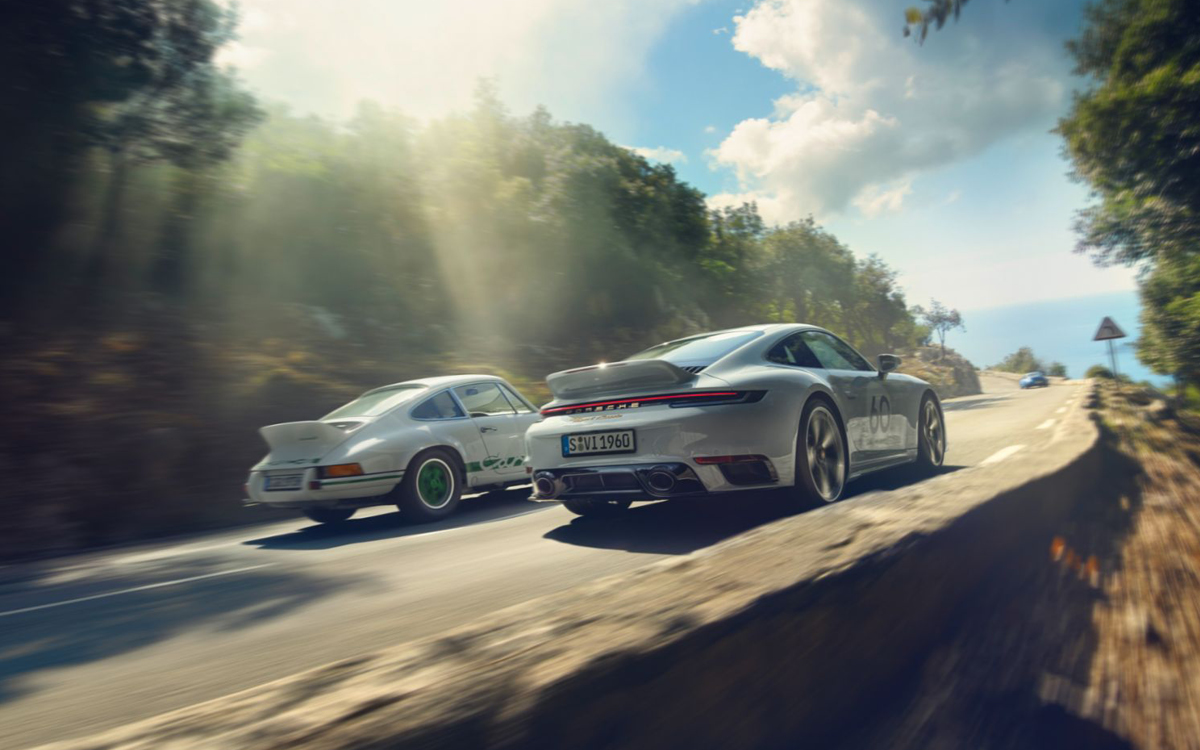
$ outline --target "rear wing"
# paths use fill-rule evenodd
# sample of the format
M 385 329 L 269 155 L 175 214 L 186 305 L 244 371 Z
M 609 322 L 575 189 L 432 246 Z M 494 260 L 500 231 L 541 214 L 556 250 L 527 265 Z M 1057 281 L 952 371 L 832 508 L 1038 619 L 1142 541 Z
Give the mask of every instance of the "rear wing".
M 562 371 L 547 376 L 546 383 L 556 399 L 569 400 L 584 398 L 605 394 L 671 387 L 686 384 L 696 379 L 696 375 L 688 372 L 664 360 L 630 360 Z

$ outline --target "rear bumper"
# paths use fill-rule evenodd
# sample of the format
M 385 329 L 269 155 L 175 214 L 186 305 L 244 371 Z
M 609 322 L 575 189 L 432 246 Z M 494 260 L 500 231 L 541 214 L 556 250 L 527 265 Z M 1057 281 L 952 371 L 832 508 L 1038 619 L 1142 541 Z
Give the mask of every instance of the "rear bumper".
M 303 470 L 301 489 L 280 491 L 264 489 L 266 475 L 299 473 L 298 472 L 280 471 L 252 471 L 247 482 L 248 504 L 285 508 L 338 507 L 362 507 L 379 504 L 403 479 L 404 471 L 392 471 L 353 477 L 330 479 L 319 479 L 315 466 Z
M 535 470 L 533 474 L 534 499 L 544 500 L 586 497 L 608 497 L 630 499 L 649 497 L 654 499 L 706 494 L 708 490 L 691 467 L 681 462 L 657 462 Z

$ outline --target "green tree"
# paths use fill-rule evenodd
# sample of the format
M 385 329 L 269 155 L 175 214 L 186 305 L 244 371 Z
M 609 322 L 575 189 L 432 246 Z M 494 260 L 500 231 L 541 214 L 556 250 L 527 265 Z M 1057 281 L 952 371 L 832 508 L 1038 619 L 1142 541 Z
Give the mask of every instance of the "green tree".
M 1046 370 L 1046 374 L 1050 376 L 1066 378 L 1069 377 L 1068 374 L 1067 367 L 1063 363 L 1055 361 L 1049 364 Z
M 1048 368 L 1040 359 L 1035 356 L 1033 350 L 1029 347 L 1020 347 L 1017 351 L 1009 355 L 992 368 L 1001 372 L 1024 373 L 1035 371 L 1041 371 L 1045 372 Z
M 936 300 L 931 300 L 930 308 L 926 309 L 920 306 L 913 307 L 913 313 L 938 339 L 942 357 L 945 357 L 945 340 L 948 333 L 956 329 L 966 330 L 961 314 L 957 309 L 948 308 Z
M 1079 251 L 1090 253 L 1098 263 L 1143 264 L 1148 274 L 1142 279 L 1143 336 L 1138 355 L 1157 372 L 1174 375 L 1185 384 L 1196 382 L 1196 331 L 1200 329 L 1200 305 L 1194 304 L 1198 288 L 1194 269 L 1200 246 L 1200 93 L 1200 15 L 1190 0 L 1103 0 L 1088 7 L 1081 37 L 1069 45 L 1079 75 L 1086 76 L 1091 86 L 1076 97 L 1069 115 L 1058 124 L 1077 177 L 1091 186 L 1097 202 L 1078 215 Z
M 0 185 L 0 231 L 9 241 L 6 276 L 28 286 L 40 256 L 44 254 L 51 226 L 61 214 L 87 151 L 98 146 L 110 154 L 108 195 L 96 247 L 109 250 L 115 233 L 130 160 L 162 158 L 185 167 L 198 160 L 224 157 L 258 115 L 252 99 L 212 64 L 213 53 L 233 36 L 235 12 L 211 0 L 48 0 L 35 3 L 8 3 L 0 30 L 0 61 L 9 72 L 1 102 L 0 139 L 9 151 Z

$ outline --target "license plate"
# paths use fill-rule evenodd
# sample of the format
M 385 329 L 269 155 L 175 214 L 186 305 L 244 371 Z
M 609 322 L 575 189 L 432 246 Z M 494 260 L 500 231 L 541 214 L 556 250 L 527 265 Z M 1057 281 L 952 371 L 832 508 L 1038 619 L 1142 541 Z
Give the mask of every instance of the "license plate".
M 583 433 L 562 436 L 562 453 L 563 457 L 587 455 L 617 453 L 629 453 L 636 452 L 636 443 L 634 430 L 619 430 L 614 431 Z
M 266 475 L 264 482 L 264 490 L 269 491 L 275 491 L 296 490 L 302 488 L 303 478 L 303 473 L 294 473 L 296 474 Z

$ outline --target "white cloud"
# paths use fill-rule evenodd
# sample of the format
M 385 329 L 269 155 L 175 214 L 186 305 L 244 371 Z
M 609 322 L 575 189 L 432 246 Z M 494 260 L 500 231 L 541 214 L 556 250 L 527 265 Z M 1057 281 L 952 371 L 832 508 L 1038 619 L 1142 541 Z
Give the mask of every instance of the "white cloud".
M 704 128 L 704 133 L 709 134 L 713 134 L 717 132 L 717 128 L 713 125 L 709 125 Z
M 904 198 L 912 192 L 912 181 L 908 180 L 886 188 L 878 185 L 871 185 L 863 189 L 853 200 L 854 205 L 860 209 L 864 215 L 870 218 L 877 216 L 883 213 L 895 213 L 901 209 Z
M 955 203 L 963 196 L 961 190 L 955 189 L 948 194 L 943 201 L 943 205 L 947 205 Z
M 242 0 L 241 51 L 226 53 L 245 70 L 246 82 L 268 97 L 282 99 L 302 111 L 346 116 L 364 99 L 373 99 L 421 118 L 468 107 L 478 79 L 496 78 L 506 102 L 521 112 L 543 102 L 559 117 L 592 122 L 621 106 L 621 93 L 642 74 L 646 53 L 675 14 L 695 0 L 488 0 L 438 0 Z
M 1041 36 L 1024 42 L 1014 35 L 976 35 L 957 25 L 920 47 L 899 33 L 899 12 L 893 0 L 760 0 L 747 14 L 737 17 L 733 45 L 797 82 L 797 92 L 777 98 L 772 116 L 741 121 L 712 154 L 716 164 L 734 170 L 744 195 L 758 196 L 761 204 L 775 205 L 774 221 L 834 214 L 853 204 L 867 215 L 899 208 L 916 174 L 964 159 L 1017 132 L 1046 128 L 1063 105 L 1065 67 L 1058 42 L 1049 45 Z
M 682 151 L 662 146 L 654 147 L 639 147 L 625 146 L 630 150 L 649 160 L 667 163 L 682 164 L 686 164 L 688 160 L 686 155 Z

